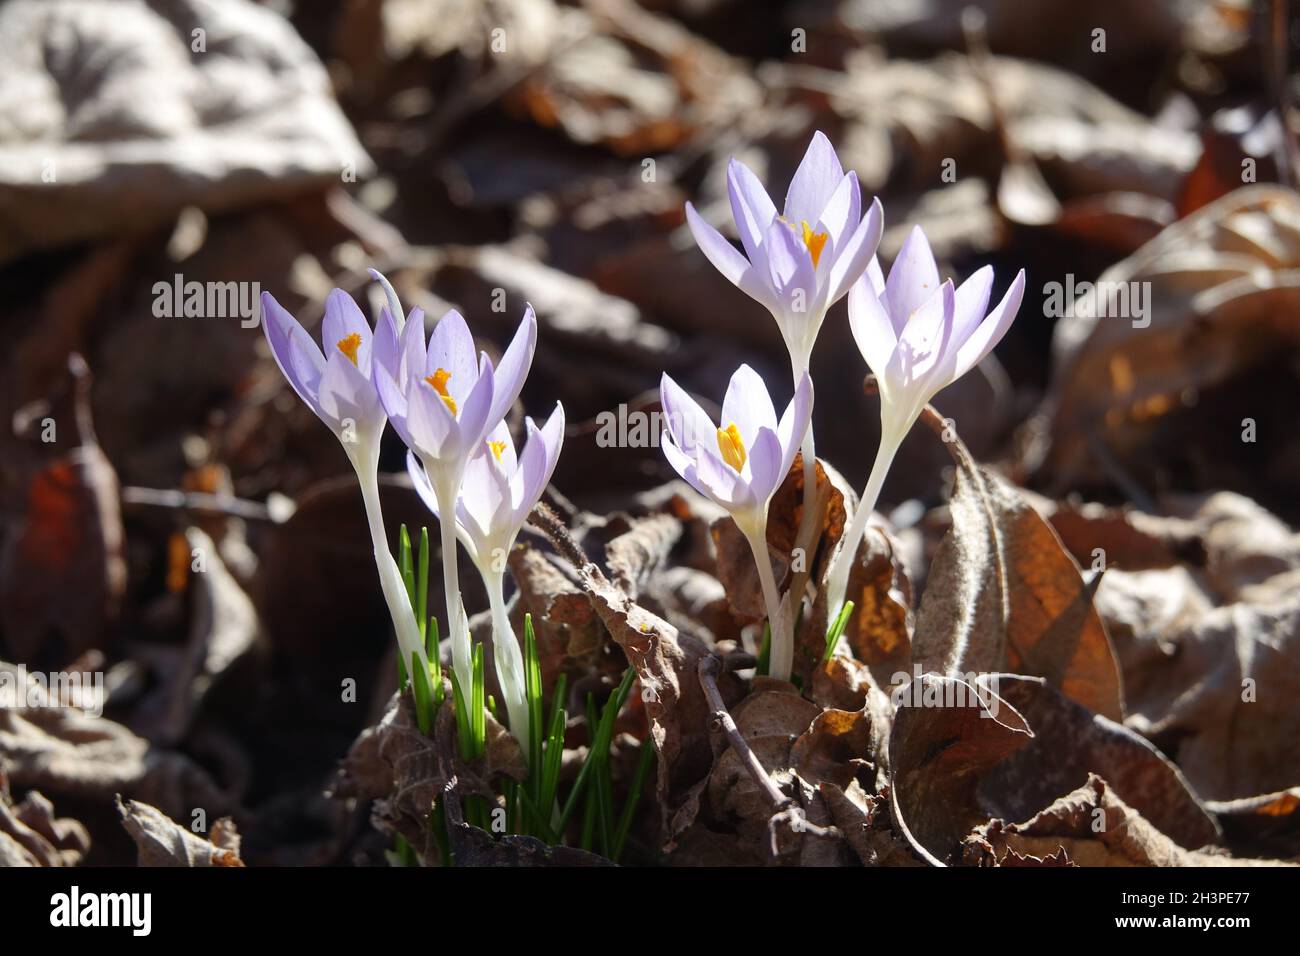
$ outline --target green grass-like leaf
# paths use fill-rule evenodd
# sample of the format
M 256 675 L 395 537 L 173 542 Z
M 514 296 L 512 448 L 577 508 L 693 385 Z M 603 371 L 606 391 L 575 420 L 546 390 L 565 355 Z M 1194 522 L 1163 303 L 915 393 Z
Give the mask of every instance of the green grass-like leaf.
M 654 765 L 655 751 L 651 741 L 648 737 L 642 744 L 634 777 L 614 837 L 614 844 L 610 858 L 617 863 L 621 858 L 650 769 Z
M 845 629 L 854 609 L 853 601 L 847 601 L 828 631 L 825 640 L 825 650 L 821 660 L 823 665 L 829 661 L 834 652 L 839 640 Z

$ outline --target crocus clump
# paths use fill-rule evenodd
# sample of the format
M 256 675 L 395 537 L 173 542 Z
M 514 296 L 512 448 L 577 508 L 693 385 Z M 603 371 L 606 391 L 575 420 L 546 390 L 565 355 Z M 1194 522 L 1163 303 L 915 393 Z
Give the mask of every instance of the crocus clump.
M 477 350 L 465 319 L 454 309 L 443 316 L 425 342 L 423 313 L 417 309 L 407 318 L 389 281 L 372 269 L 387 302 L 373 331 L 354 300 L 337 288 L 328 295 L 322 327 L 323 349 L 269 293 L 263 297 L 264 330 L 276 363 L 297 394 L 339 438 L 359 479 L 378 571 L 405 665 L 429 668 L 424 644 L 403 577 L 388 545 L 378 491 L 379 448 L 388 422 L 409 448 L 409 469 L 421 495 L 440 520 L 445 595 L 454 673 L 466 695 L 473 682 L 471 641 L 459 587 L 456 540 L 463 542 L 484 579 L 493 608 L 495 662 L 512 730 L 522 741 L 529 732 L 521 651 L 505 612 L 503 581 L 505 557 L 555 469 L 563 437 L 564 413 L 559 405 L 542 429 L 527 421 L 528 442 L 518 457 L 504 418 L 521 392 L 536 347 L 537 323 L 529 307 L 498 366 Z
M 988 312 L 994 273 L 986 266 L 955 288 L 951 281 L 941 283 L 932 251 L 919 227 L 911 232 L 886 279 L 875 256 L 884 222 L 880 204 L 875 200 L 864 217 L 856 174 L 844 171 L 830 140 L 817 131 L 791 182 L 781 214 L 754 172 L 733 157 L 728 168 L 728 194 L 743 253 L 704 221 L 690 203 L 686 204 L 686 219 L 700 249 L 724 277 L 770 311 L 781 330 L 798 390 L 801 375 L 806 379 L 814 343 L 830 306 L 847 293 L 850 322 L 859 349 L 880 384 L 882 436 L 877 456 L 850 526 L 840 541 L 824 585 L 831 620 L 843 609 L 849 571 L 886 474 L 905 435 L 933 395 L 978 364 L 1002 338 L 1019 308 L 1025 283 L 1022 269 L 997 307 Z M 701 440 L 690 446 L 708 454 L 687 455 L 673 430 L 675 405 L 684 405 L 679 389 L 665 375 L 663 400 L 672 439 L 663 446 L 672 466 L 708 496 L 728 507 L 754 551 L 761 571 L 770 572 L 765 543 L 766 508 L 737 511 L 717 489 L 736 491 L 742 457 L 727 457 L 727 438 L 719 430 L 717 455 Z M 769 673 L 786 679 L 791 671 L 784 652 L 793 615 L 789 603 L 774 602 L 775 587 L 763 581 L 774 644 Z M 813 429 L 810 419 L 802 436 L 805 503 L 800 539 L 805 539 L 814 510 L 806 506 L 816 486 Z M 761 383 L 743 388 L 750 395 L 763 388 Z

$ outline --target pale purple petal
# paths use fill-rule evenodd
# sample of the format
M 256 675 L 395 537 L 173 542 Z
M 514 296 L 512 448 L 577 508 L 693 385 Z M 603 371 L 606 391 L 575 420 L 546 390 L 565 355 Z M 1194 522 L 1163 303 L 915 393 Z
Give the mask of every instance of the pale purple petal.
M 875 199 L 854 232 L 836 251 L 827 284 L 826 306 L 834 305 L 864 273 L 870 273 L 874 263 L 876 276 L 880 275 L 879 264 L 875 257 L 883 228 L 883 211 L 879 200 Z M 884 288 L 883 276 L 880 280 L 880 290 Z
M 439 368 L 451 374 L 445 385 L 448 393 L 457 403 L 461 403 L 478 378 L 478 353 L 466 321 L 458 311 L 453 309 L 448 311 L 434 327 L 429 340 L 423 376 L 433 376 Z
M 414 445 L 407 423 L 408 404 L 407 399 L 389 373 L 382 366 L 376 365 L 373 371 L 373 380 L 380 403 L 390 422 L 404 443 L 409 447 Z
M 817 221 L 808 223 L 815 227 L 814 231 L 827 233 L 829 238 L 823 252 L 823 258 L 828 260 L 837 254 L 846 240 L 860 224 L 861 210 L 860 189 L 856 173 L 851 171 L 843 177 Z
M 387 278 L 377 270 L 369 267 L 367 271 L 373 279 L 379 283 L 383 289 L 390 313 L 394 316 L 396 323 L 400 326 L 404 324 L 404 313 L 395 290 Z
M 319 383 L 324 372 L 325 362 L 319 348 L 297 321 L 268 293 L 262 293 L 263 327 L 272 355 L 285 378 L 301 399 L 320 417 L 321 413 L 318 399 Z
M 320 383 L 319 398 L 321 409 L 336 426 L 351 424 L 355 427 L 371 425 L 378 419 L 382 418 L 382 410 L 374 384 L 341 352 L 330 356 Z
M 814 398 L 813 386 L 809 373 L 804 371 L 796 387 L 795 393 L 782 416 L 777 429 L 777 435 L 782 450 L 781 471 L 782 476 L 788 472 L 801 445 L 810 422 Z
M 407 455 L 407 470 L 412 482 L 413 486 L 421 500 L 436 518 L 440 516 L 436 494 L 423 465 L 412 451 L 408 450 Z
M 492 403 L 487 418 L 490 427 L 507 413 L 519 396 L 530 369 L 536 347 L 537 335 L 537 322 L 533 308 L 528 304 L 522 320 L 495 373 L 494 378 Z
M 743 440 L 748 443 L 752 441 L 760 429 L 765 428 L 774 430 L 778 424 L 774 407 L 762 378 L 747 364 L 742 364 L 731 378 L 724 398 L 719 425 L 724 429 L 731 423 L 736 425 Z
M 923 231 L 917 225 L 909 234 L 891 268 L 885 286 L 885 301 L 897 335 L 901 338 L 910 315 L 924 305 L 938 290 L 940 281 L 937 265 Z
M 491 547 L 493 539 L 508 519 L 510 498 L 509 474 L 488 446 L 482 444 L 467 463 L 458 494 L 457 515 L 475 546 L 475 551 L 480 551 Z M 492 554 L 480 554 L 481 558 L 492 560 Z
M 494 373 L 491 361 L 484 353 L 481 357 L 482 372 L 471 391 L 460 404 L 458 410 L 459 425 L 462 447 L 466 451 L 480 443 L 488 431 L 495 427 L 496 422 L 490 420 L 489 415 L 494 401 Z
M 790 184 L 784 206 L 784 217 L 795 224 L 805 220 L 811 224 L 818 221 L 844 176 L 844 172 L 836 152 L 827 137 L 818 130 L 813 136 L 809 146 Z
M 797 237 L 789 225 L 778 220 L 770 226 L 764 241 L 764 252 L 767 257 L 770 281 L 779 298 L 785 314 L 797 316 L 809 313 L 813 307 L 816 288 L 816 281 L 810 253 L 801 238 Z
M 948 279 L 910 317 L 899 336 L 898 345 L 885 373 L 890 382 L 906 386 L 921 383 L 933 372 L 940 368 L 951 338 L 955 303 L 953 284 Z
M 883 378 L 897 344 L 897 339 L 890 317 L 872 287 L 868 276 L 864 275 L 851 288 L 848 295 L 848 313 L 850 327 L 856 343 L 865 361 L 877 378 Z
M 400 339 L 396 321 L 386 306 L 381 311 L 380 317 L 375 329 L 373 343 L 373 362 L 385 368 L 394 379 L 399 378 L 401 364 Z
M 664 373 L 661 379 L 660 398 L 668 432 L 676 444 L 689 456 L 694 457 L 696 447 L 700 442 L 716 441 L 717 427 L 695 400 L 682 389 L 668 374 Z
M 400 348 L 402 364 L 399 368 L 399 373 L 394 378 L 404 389 L 410 378 L 423 376 L 426 366 L 426 342 L 424 326 L 425 316 L 422 309 L 416 308 L 410 312 L 401 334 Z
M 993 282 L 993 270 L 991 266 L 984 266 L 973 274 L 955 290 L 955 310 L 953 330 L 953 343 L 950 350 L 954 352 L 969 336 L 983 320 L 986 316 Z
M 681 450 L 668 435 L 661 443 L 661 449 L 669 463 L 680 476 L 697 491 L 704 496 L 725 507 L 724 503 L 716 499 L 712 490 L 700 478 L 694 457 Z
M 728 165 L 728 191 L 734 219 L 745 251 L 752 263 L 767 229 L 777 214 L 775 207 L 761 182 L 748 166 L 733 158 Z
M 518 462 L 514 443 L 507 424 L 503 419 L 487 432 L 483 442 L 489 444 L 495 442 L 502 444 L 500 461 L 507 474 L 513 474 L 517 467 Z
M 871 260 L 864 274 L 870 283 L 873 290 L 878 298 L 883 298 L 885 289 L 886 281 L 882 270 L 880 266 L 878 256 L 873 255 Z M 879 205 L 879 199 L 874 201 L 873 205 Z
M 747 450 L 746 469 L 750 492 L 754 501 L 761 503 L 768 503 L 789 470 L 789 466 L 783 460 L 783 452 L 780 441 L 774 429 L 765 427 L 757 432 Z
M 353 334 L 360 336 L 360 345 L 356 353 L 358 368 L 365 374 L 369 375 L 372 338 L 372 331 L 364 315 L 354 300 L 341 289 L 335 288 L 326 297 L 322 342 L 327 361 L 336 351 L 341 353 L 340 344 Z
M 981 361 L 1003 337 L 1017 314 L 1024 292 L 1025 276 L 1023 268 L 1018 273 L 1007 292 L 999 304 L 959 348 L 955 376 L 963 375 Z
M 527 420 L 528 438 L 517 474 L 518 480 L 517 486 L 512 483 L 512 492 L 515 524 L 522 525 L 550 481 L 558 461 L 564 437 L 565 418 L 562 406 L 557 402 L 556 407 L 543 428 L 538 429 L 531 419 Z
M 446 460 L 461 453 L 460 430 L 456 418 L 445 403 L 441 395 L 428 383 L 421 379 L 415 379 L 408 386 L 406 424 L 410 439 L 409 444 L 423 455 L 440 460 Z
M 695 472 L 699 480 L 708 490 L 709 497 L 728 510 L 751 506 L 754 500 L 747 484 L 739 473 L 721 458 L 721 454 L 716 442 L 712 448 L 702 443 L 698 448 L 695 463 Z

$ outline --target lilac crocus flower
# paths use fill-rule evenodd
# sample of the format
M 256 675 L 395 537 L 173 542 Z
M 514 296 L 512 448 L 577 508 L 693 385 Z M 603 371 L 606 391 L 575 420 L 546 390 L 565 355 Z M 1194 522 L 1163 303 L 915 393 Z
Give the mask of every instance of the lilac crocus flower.
M 780 215 L 760 180 L 745 164 L 733 158 L 728 167 L 728 191 L 734 219 L 744 250 L 743 255 L 700 216 L 689 202 L 686 206 L 687 221 L 695 240 L 712 264 L 730 281 L 773 313 L 789 351 L 796 376 L 807 369 L 811 352 L 827 310 L 848 292 L 875 254 L 884 220 L 878 199 L 862 216 L 860 187 L 855 172 L 845 173 L 832 145 L 822 132 L 816 132 L 791 182 Z
M 548 485 L 557 463 L 563 439 L 565 416 L 560 403 L 540 430 L 530 418 L 526 419 L 527 442 L 518 457 L 506 423 L 500 422 L 470 459 L 456 503 L 456 532 L 478 569 L 489 597 L 493 626 L 494 663 L 513 733 L 524 744 L 529 738 L 529 722 L 522 655 L 506 611 L 503 584 L 507 558 L 526 519 Z M 408 469 L 415 487 L 425 504 L 442 520 L 438 499 L 425 468 L 413 453 L 408 453 Z
M 849 319 L 858 348 L 877 379 L 881 404 L 881 439 L 877 457 L 848 533 L 843 538 L 828 579 L 828 611 L 834 616 L 843 601 L 853 557 L 887 472 L 901 442 L 926 405 L 940 391 L 979 363 L 1004 336 L 1019 309 L 1024 291 L 1024 270 L 1020 270 L 996 307 L 988 311 L 993 280 L 993 268 L 984 266 L 955 289 L 951 280 L 940 282 L 937 264 L 921 228 L 911 231 L 886 279 L 875 261 L 849 293 Z
M 424 466 L 442 515 L 455 515 L 457 497 L 471 459 L 480 452 L 485 437 L 495 429 L 519 395 L 531 364 L 536 344 L 537 326 L 532 307 L 528 307 L 513 339 L 502 358 L 499 368 L 495 368 L 486 353 L 479 354 L 464 318 L 456 310 L 449 311 L 435 327 L 426 346 L 421 330 L 412 330 L 409 322 L 398 345 L 400 357 L 395 370 L 381 364 L 375 376 L 379 398 L 395 430 Z M 461 608 L 456 557 L 455 521 L 441 520 L 444 590 L 449 619 L 453 664 L 461 688 L 471 687 L 472 668 L 469 627 Z
M 338 288 L 327 296 L 322 326 L 323 352 L 301 324 L 268 293 L 262 295 L 264 331 L 274 359 L 294 391 L 338 437 L 357 475 L 361 488 L 381 585 L 393 622 L 403 659 L 411 667 L 413 654 L 423 666 L 427 666 L 422 640 L 401 575 L 387 544 L 378 491 L 379 448 L 386 420 L 374 383 L 376 372 L 384 368 L 395 375 L 400 365 L 399 346 L 401 313 L 385 307 L 374 333 L 354 300 Z M 417 309 L 411 316 L 410 326 L 422 328 L 422 316 Z M 388 281 L 373 273 L 386 286 Z
M 772 636 L 769 674 L 789 680 L 793 659 L 793 633 L 776 588 L 766 542 L 768 510 L 772 497 L 789 471 L 810 418 L 813 399 L 812 381 L 805 371 L 799 380 L 792 400 L 779 420 L 763 380 L 747 365 L 742 365 L 732 376 L 722 406 L 722 423 L 716 426 L 704 410 L 665 373 L 661 383 L 661 400 L 668 427 L 661 446 L 670 464 L 695 489 L 728 511 L 753 551 L 768 613 Z

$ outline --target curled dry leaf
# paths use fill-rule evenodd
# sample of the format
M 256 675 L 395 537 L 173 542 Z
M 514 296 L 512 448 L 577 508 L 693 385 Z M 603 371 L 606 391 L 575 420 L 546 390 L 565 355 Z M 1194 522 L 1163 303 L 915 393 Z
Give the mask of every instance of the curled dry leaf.
M 150 716 L 149 738 L 171 746 L 185 735 L 199 706 L 213 684 L 232 666 L 252 650 L 261 635 L 260 622 L 252 601 L 228 570 L 214 541 L 196 526 L 185 530 L 184 538 L 189 554 L 202 555 L 203 569 L 186 578 L 191 589 L 192 612 L 188 642 L 175 666 L 168 670 L 158 710 Z
M 1196 397 L 1244 377 L 1300 346 L 1300 334 L 1291 320 L 1300 298 L 1300 200 L 1293 191 L 1262 185 L 1242 188 L 1164 229 L 1158 237 L 1100 275 L 1093 294 L 1079 297 L 1054 328 L 1054 374 L 1044 408 L 1050 418 L 1050 446 L 1040 466 L 1057 488 L 1104 484 L 1112 480 L 1117 466 L 1140 483 L 1152 482 L 1186 451 L 1188 435 L 1206 436 L 1206 416 L 1216 412 Z M 1265 477 L 1264 462 L 1243 456 L 1242 423 L 1237 415 L 1209 432 L 1229 453 L 1219 454 L 1202 439 L 1195 442 L 1202 487 L 1244 486 Z M 1246 414 L 1267 415 L 1268 408 Z
M 593 0 L 584 12 L 568 11 L 570 35 L 579 37 L 558 56 L 552 57 L 546 68 L 531 75 L 507 101 L 545 126 L 559 126 L 576 143 L 599 143 L 621 154 L 638 156 L 678 147 L 688 140 L 719 125 L 728 123 L 760 104 L 760 88 L 734 60 L 672 20 L 651 13 L 626 0 Z
M 924 671 L 957 675 L 1005 671 L 1042 677 L 1068 697 L 1101 714 L 1119 720 L 1123 713 L 1120 677 L 1105 629 L 1092 601 L 1096 580 L 1088 584 L 1048 523 L 1004 480 L 976 464 L 960 441 L 949 434 L 937 414 L 929 409 L 922 418 L 944 437 L 957 467 L 950 507 L 952 525 L 933 560 L 917 614 L 912 649 L 914 665 Z
M 899 699 L 889 743 L 889 760 L 892 778 L 890 796 L 894 824 L 924 860 L 941 867 L 969 831 L 987 818 L 976 798 L 981 779 L 1001 761 L 1030 742 L 1034 733 L 1014 707 L 986 689 L 955 678 L 926 673 L 913 680 Z
M 244 867 L 238 851 L 238 835 L 233 823 L 228 817 L 214 823 L 212 841 L 206 840 L 178 824 L 157 809 L 144 803 L 118 797 L 117 806 L 123 825 L 135 843 L 138 851 L 138 865 L 154 867 Z
M 1019 825 L 996 819 L 979 827 L 963 842 L 963 860 L 970 865 L 996 866 L 1012 864 L 1024 865 L 1038 862 L 1060 866 L 1061 852 L 1070 863 L 1081 866 L 1238 866 L 1255 862 L 1235 859 L 1222 854 L 1187 851 L 1169 839 L 1117 796 L 1102 778 L 1092 774 L 1084 785 Z
M 1140 679 L 1141 696 L 1133 698 L 1128 726 L 1167 748 L 1195 788 L 1204 798 L 1227 801 L 1300 786 L 1300 719 L 1294 703 L 1300 696 L 1300 598 L 1292 586 L 1283 597 L 1260 604 L 1241 602 L 1205 610 L 1192 619 L 1180 618 L 1169 630 L 1142 633 L 1138 639 L 1148 646 Z
M 818 789 L 833 824 L 864 866 L 927 866 L 926 861 L 919 857 L 912 847 L 892 826 L 888 810 L 889 799 L 887 794 L 875 795 L 867 793 L 855 783 L 845 790 L 830 782 L 823 782 Z
M 0 242 L 0 261 L 33 249 L 158 224 L 189 204 L 218 211 L 338 183 L 339 163 L 352 163 L 359 176 L 373 167 L 332 96 L 329 77 L 314 53 L 279 13 L 245 0 L 215 5 L 196 0 L 162 4 L 105 5 L 87 0 L 55 4 L 18 0 L 0 11 L 0 81 L 6 89 L 25 89 L 23 123 L 12 126 L 0 150 L 0 181 L 9 197 Z M 196 25 L 221 46 L 220 56 L 191 55 Z
M 156 805 L 169 815 L 184 816 L 195 807 L 203 807 L 211 814 L 230 814 L 237 809 L 236 797 L 218 785 L 208 772 L 184 754 L 153 745 L 121 725 L 102 716 L 93 717 L 73 707 L 0 707 L 0 768 L 16 787 L 40 789 L 44 793 L 107 803 L 118 793 Z M 13 670 L 11 665 L 0 664 L 0 670 Z
M 0 867 L 38 867 L 75 866 L 83 859 L 90 847 L 90 833 L 78 820 L 56 817 L 51 802 L 37 791 L 29 791 L 20 803 L 15 804 L 10 794 L 7 776 L 0 770 Z
M 674 515 L 661 513 L 638 519 L 631 519 L 629 529 L 606 544 L 606 563 L 612 575 L 613 583 L 635 601 L 650 578 L 666 565 L 669 554 L 682 536 L 682 523 Z
M 676 836 L 686 829 L 698 815 L 700 796 L 713 763 L 713 749 L 708 733 L 711 709 L 697 677 L 700 661 L 710 653 L 706 645 L 633 602 L 592 563 L 581 568 L 581 581 L 588 598 L 604 626 L 635 669 L 657 756 L 657 795 L 662 816 L 665 851 L 671 851 Z M 718 683 L 725 701 L 738 697 L 735 676 L 725 675 Z
M 1034 739 L 1005 759 L 984 777 L 978 794 L 982 807 L 992 815 L 1007 819 L 1023 819 L 1085 783 L 1092 773 L 1104 778 L 1115 793 L 1165 835 L 1184 848 L 1194 849 L 1220 841 L 1221 834 L 1213 819 L 1202 806 L 1179 770 L 1146 739 L 1064 697 L 1042 680 L 1003 674 L 990 676 L 984 681 L 1023 716 L 1033 731 Z
M 1274 857 L 1300 857 L 1300 786 L 1286 790 L 1254 797 L 1222 802 L 1207 802 L 1206 808 L 1217 817 L 1225 833 L 1228 844 L 1235 854 Z
M 380 723 L 364 730 L 353 744 L 341 766 L 330 792 L 343 800 L 375 801 L 371 819 L 383 832 L 401 834 L 428 864 L 442 859 L 431 825 L 431 810 L 435 801 L 446 792 L 452 779 L 457 799 L 473 794 L 495 800 L 494 779 L 504 776 L 520 781 L 527 776 L 526 761 L 516 740 L 490 714 L 486 714 L 487 744 L 484 755 L 469 766 L 459 758 L 453 706 L 446 704 L 439 709 L 429 736 L 421 732 L 415 722 L 411 694 L 394 694 Z M 452 699 L 449 686 L 445 699 Z
M 68 363 L 72 373 L 72 449 L 47 463 L 31 477 L 27 489 L 25 514 L 14 534 L 6 536 L 0 559 L 0 623 L 9 652 L 21 662 L 35 662 L 49 657 L 53 646 L 59 659 L 50 663 L 61 666 L 104 639 L 116 621 L 127 579 L 119 484 L 116 471 L 97 442 L 90 410 L 90 375 L 83 359 L 75 354 Z

